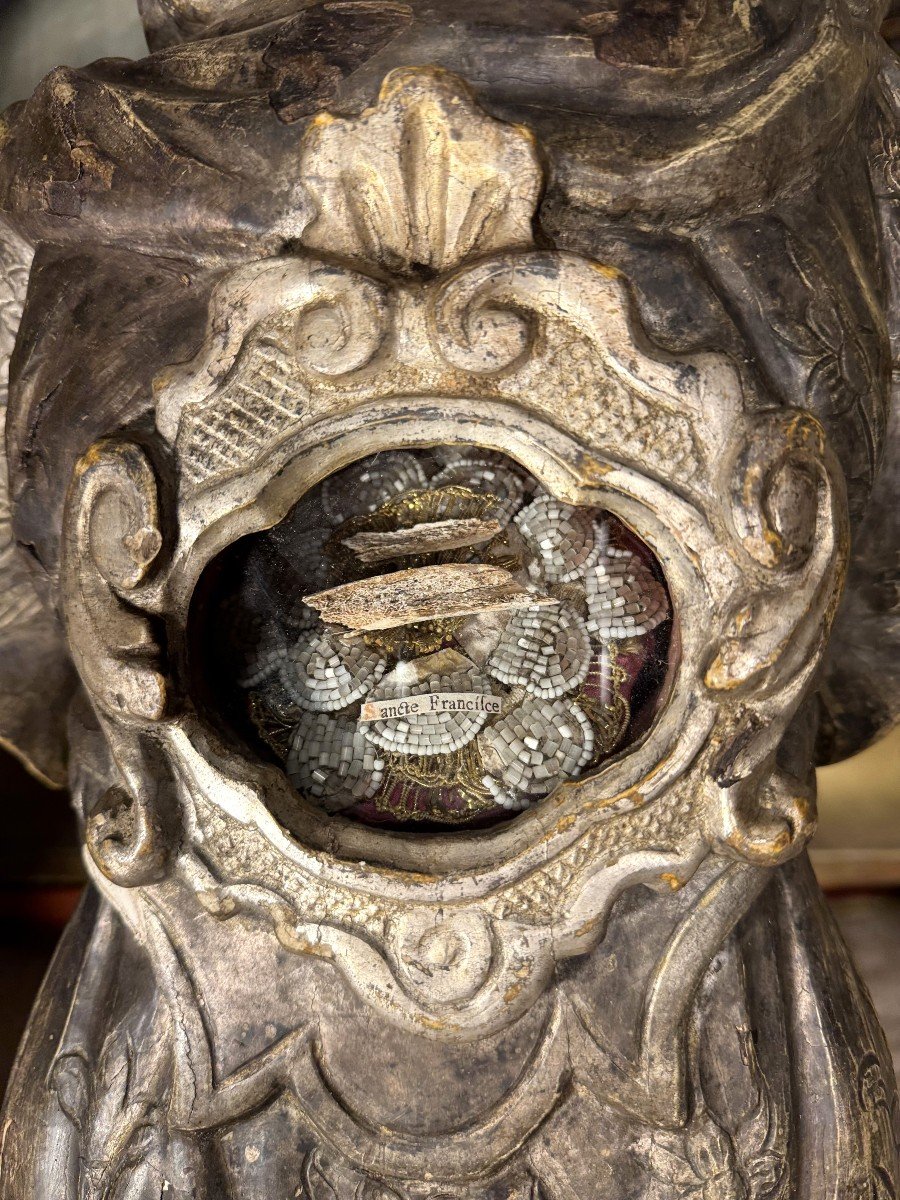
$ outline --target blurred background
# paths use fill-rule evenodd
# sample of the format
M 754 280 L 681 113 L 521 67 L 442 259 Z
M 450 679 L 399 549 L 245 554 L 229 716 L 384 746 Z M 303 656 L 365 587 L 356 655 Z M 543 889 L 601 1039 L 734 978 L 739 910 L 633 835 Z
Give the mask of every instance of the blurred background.
M 819 772 L 820 829 L 813 848 L 814 865 L 871 990 L 894 1048 L 895 1062 L 900 1062 L 900 734 L 899 730 L 855 758 Z M 59 933 L 79 894 L 83 878 L 74 825 L 65 794 L 44 789 L 16 761 L 0 750 L 0 801 L 5 818 L 0 857 L 0 1094 L 31 1004 Z M 103 56 L 140 57 L 146 52 L 135 0 L 0 0 L 0 109 L 29 95 L 39 80 L 56 65 L 77 66 Z M 900 41 L 900 17 L 887 22 L 886 35 Z

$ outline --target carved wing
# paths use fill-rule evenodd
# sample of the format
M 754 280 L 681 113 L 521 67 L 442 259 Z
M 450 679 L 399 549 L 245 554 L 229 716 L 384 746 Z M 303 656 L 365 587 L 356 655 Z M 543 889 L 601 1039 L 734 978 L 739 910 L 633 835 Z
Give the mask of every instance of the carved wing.
M 31 771 L 51 786 L 63 786 L 66 780 L 65 725 L 68 704 L 74 689 L 74 678 L 57 618 L 43 604 L 23 553 L 15 543 L 12 531 L 7 460 L 5 454 L 0 455 L 0 743 L 22 760 Z M 0 433 L 5 429 L 9 378 L 9 364 L 22 312 L 33 250 L 0 219 Z

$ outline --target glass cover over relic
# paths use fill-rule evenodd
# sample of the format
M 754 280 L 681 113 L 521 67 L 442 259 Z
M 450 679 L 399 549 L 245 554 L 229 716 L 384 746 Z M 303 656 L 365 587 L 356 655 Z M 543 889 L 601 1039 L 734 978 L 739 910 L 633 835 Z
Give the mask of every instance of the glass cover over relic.
M 298 792 L 325 810 L 372 824 L 419 830 L 491 824 L 531 806 L 566 781 L 576 780 L 643 735 L 658 708 L 668 662 L 672 608 L 659 566 L 647 548 L 616 518 L 599 508 L 576 507 L 551 497 L 522 467 L 496 453 L 469 447 L 441 447 L 422 451 L 390 450 L 356 462 L 310 490 L 275 529 L 241 539 L 218 559 L 195 606 L 204 612 L 204 675 L 231 724 L 275 755 Z

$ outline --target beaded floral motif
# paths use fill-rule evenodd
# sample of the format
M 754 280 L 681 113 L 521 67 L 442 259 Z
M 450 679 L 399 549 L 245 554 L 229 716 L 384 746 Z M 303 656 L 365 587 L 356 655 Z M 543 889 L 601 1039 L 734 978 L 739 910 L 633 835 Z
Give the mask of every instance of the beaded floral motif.
M 602 639 L 620 639 L 647 634 L 668 617 L 668 601 L 664 588 L 653 576 L 646 564 L 631 552 L 608 547 L 601 552 L 597 563 L 584 574 L 588 613 L 587 630 Z
M 627 742 L 634 713 L 656 700 L 664 673 L 667 633 L 653 633 L 670 617 L 668 594 L 646 550 L 610 515 L 556 500 L 512 461 L 481 448 L 444 446 L 430 451 L 397 451 L 371 456 L 329 477 L 247 552 L 240 573 L 239 595 L 224 604 L 225 635 L 232 644 L 233 679 L 245 692 L 248 717 L 282 762 L 296 788 L 326 809 L 375 822 L 481 823 L 521 810 L 592 768 Z M 348 587 L 376 587 L 381 600 L 396 585 L 402 620 L 359 627 L 324 624 L 315 610 L 330 588 L 345 593 Z M 438 593 L 419 617 L 410 608 L 410 582 L 445 564 L 447 588 L 490 565 L 502 586 L 484 593 L 484 610 L 474 611 Z
M 582 579 L 586 568 L 596 561 L 601 551 L 602 539 L 589 512 L 561 502 L 546 494 L 540 496 L 515 517 L 515 522 L 535 556 L 533 573 L 553 583 L 568 583 Z
M 386 661 L 362 642 L 351 642 L 318 628 L 303 634 L 284 656 L 280 669 L 281 682 L 294 701 L 301 709 L 322 712 L 344 709 L 368 693 L 384 673 Z
M 322 802 L 327 811 L 338 811 L 372 795 L 377 791 L 382 779 L 384 764 L 376 749 L 367 743 L 354 719 L 342 715 L 332 717 L 322 713 L 309 712 L 303 714 L 291 733 L 290 746 L 286 761 L 286 771 L 296 787 Z
M 458 458 L 451 459 L 431 481 L 431 487 L 450 485 L 464 486 L 478 493 L 486 493 L 495 498 L 498 511 L 508 522 L 522 505 L 525 497 L 525 484 L 521 476 L 502 460 L 501 456 L 482 453 L 461 454 Z
M 425 486 L 426 478 L 415 456 L 411 453 L 396 451 L 364 460 L 325 480 L 321 490 L 322 506 L 327 516 L 335 521 L 340 521 L 356 512 L 371 513 L 392 497 Z
M 558 699 L 546 704 L 529 696 L 484 733 L 486 773 L 482 780 L 499 805 L 509 809 L 523 809 L 535 798 L 548 794 L 560 783 L 575 776 L 593 758 L 594 734 L 590 720 L 576 704 Z
M 591 658 L 591 648 L 585 623 L 576 611 L 561 605 L 558 609 L 524 609 L 509 620 L 497 646 L 485 665 L 487 673 L 506 685 L 520 685 L 540 698 L 554 699 L 576 689 L 587 674 Z

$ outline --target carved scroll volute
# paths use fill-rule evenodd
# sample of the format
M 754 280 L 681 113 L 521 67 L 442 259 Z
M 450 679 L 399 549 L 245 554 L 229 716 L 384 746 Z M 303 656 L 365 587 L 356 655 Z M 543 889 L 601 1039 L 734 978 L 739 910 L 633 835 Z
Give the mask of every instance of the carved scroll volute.
M 163 717 L 167 704 L 166 683 L 160 667 L 160 651 L 147 617 L 138 613 L 128 600 L 148 575 L 162 548 L 155 474 L 144 451 L 132 442 L 105 440 L 94 444 L 77 464 L 67 500 L 61 573 L 63 615 L 76 667 L 110 739 L 112 751 L 125 785 L 110 787 L 87 815 L 85 835 L 88 849 L 100 872 L 121 886 L 136 886 L 159 878 L 165 869 L 166 841 L 156 796 L 148 796 L 148 771 L 139 730 Z
M 731 530 L 745 559 L 745 593 L 736 598 L 705 670 L 705 685 L 731 707 L 730 728 L 715 757 L 711 773 L 717 797 L 716 840 L 723 849 L 755 863 L 772 866 L 797 854 L 815 830 L 815 777 L 796 778 L 778 763 L 777 756 L 783 737 L 814 677 L 833 619 L 845 574 L 849 538 L 842 476 L 819 423 L 806 412 L 793 412 L 761 415 L 732 464 Z
M 286 256 L 245 266 L 228 275 L 214 290 L 210 303 L 210 318 L 203 348 L 194 361 L 165 370 L 154 381 L 157 427 L 168 442 L 175 442 L 183 415 L 209 397 L 234 364 L 251 331 L 268 317 L 289 312 L 294 318 L 293 352 L 301 369 L 330 379 L 359 370 L 373 358 L 387 333 L 388 310 L 382 285 L 357 273 L 314 260 Z
M 153 721 L 162 718 L 166 703 L 166 683 L 158 667 L 158 649 L 147 618 L 136 614 L 126 600 L 144 579 L 161 550 L 156 479 L 145 453 L 133 443 L 106 440 L 96 443 L 77 464 L 66 507 L 64 546 L 61 574 L 63 614 L 77 668 L 92 700 L 103 711 L 117 718 Z
M 167 872 L 171 840 L 167 831 L 167 824 L 157 806 L 147 801 L 139 792 L 134 794 L 125 787 L 114 786 L 107 790 L 86 816 L 85 827 L 85 842 L 93 863 L 109 881 L 121 887 L 137 887 L 161 880 Z

